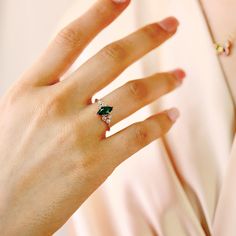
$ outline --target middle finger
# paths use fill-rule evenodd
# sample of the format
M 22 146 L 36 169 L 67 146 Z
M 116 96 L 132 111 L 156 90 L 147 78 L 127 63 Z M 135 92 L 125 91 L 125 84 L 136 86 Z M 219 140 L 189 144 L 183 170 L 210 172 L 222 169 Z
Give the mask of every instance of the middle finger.
M 91 97 L 98 91 L 107 85 L 119 75 L 124 70 L 131 64 L 153 49 L 157 47 L 169 38 L 176 32 L 178 24 L 179 24 L 176 18 L 172 17 L 168 17 L 160 22 L 150 24 L 127 36 L 126 37 L 108 45 L 82 65 L 79 69 L 72 74 L 65 82 L 71 84 L 75 91 L 71 91 L 79 95 L 81 101 L 81 94 L 83 94 L 84 102 L 91 101 Z

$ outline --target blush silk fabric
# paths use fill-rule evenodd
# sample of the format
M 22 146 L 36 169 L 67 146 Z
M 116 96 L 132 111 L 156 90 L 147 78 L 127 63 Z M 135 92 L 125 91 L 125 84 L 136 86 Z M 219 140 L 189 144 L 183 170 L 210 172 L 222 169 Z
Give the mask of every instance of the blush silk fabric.
M 235 102 L 231 95 L 235 88 L 229 86 L 214 50 L 206 22 L 197 0 L 134 0 L 121 16 L 99 35 L 88 47 L 72 67 L 69 73 L 107 44 L 128 34 L 146 24 L 157 21 L 170 15 L 176 16 L 180 22 L 179 30 L 175 36 L 131 66 L 108 86 L 95 95 L 101 97 L 130 80 L 144 77 L 160 71 L 171 70 L 177 67 L 185 69 L 187 77 L 181 87 L 164 96 L 112 127 L 110 135 L 137 121 L 142 120 L 155 113 L 174 106 L 179 108 L 181 115 L 177 122 L 166 135 L 160 138 L 141 150 L 117 167 L 113 173 L 89 198 L 75 213 L 71 218 L 55 235 L 62 236 L 147 236 L 155 235 L 162 236 L 236 236 L 236 190 L 236 175 Z M 2 53 L 0 57 L 1 65 L 1 92 L 8 87 L 47 44 L 50 38 L 54 36 L 57 31 L 71 20 L 80 15 L 93 4 L 94 0 L 75 0 L 69 2 L 65 0 L 37 1 L 21 0 L 18 4 L 15 0 L 0 1 L 1 36 L 0 47 Z M 15 45 L 12 39 L 17 36 L 19 45 Z M 19 24 L 22 28 L 19 33 Z M 24 55 L 23 61 L 20 55 Z
M 234 171 L 236 167 L 235 110 L 234 102 L 230 92 L 234 89 L 229 87 L 212 44 L 212 40 L 204 17 L 198 1 L 194 0 L 137 0 L 132 2 L 126 11 L 108 28 L 94 40 L 82 57 L 87 58 L 108 43 L 120 38 L 148 23 L 157 21 L 169 15 L 174 15 L 179 19 L 180 25 L 177 34 L 171 39 L 126 70 L 119 78 L 106 88 L 96 95 L 101 97 L 129 80 L 143 77 L 159 71 L 169 70 L 179 67 L 186 69 L 187 77 L 182 87 L 166 95 L 142 109 L 118 124 L 111 130 L 112 134 L 134 122 L 141 120 L 152 114 L 173 106 L 179 107 L 181 114 L 179 120 L 165 136 L 147 146 L 120 165 L 98 190 L 91 196 L 73 216 L 74 227 L 77 235 L 90 236 L 147 236 L 151 235 L 170 236 L 201 236 L 205 235 L 228 236 L 236 235 L 236 219 L 235 186 L 236 175 Z M 79 1 L 75 3 L 73 11 L 76 15 L 94 1 Z

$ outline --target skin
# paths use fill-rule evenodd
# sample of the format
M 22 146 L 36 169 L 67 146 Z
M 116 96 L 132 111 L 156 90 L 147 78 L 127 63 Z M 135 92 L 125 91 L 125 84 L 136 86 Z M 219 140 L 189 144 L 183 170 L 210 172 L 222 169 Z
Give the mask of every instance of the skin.
M 57 231 L 80 206 L 112 173 L 116 167 L 130 156 L 169 131 L 175 122 L 165 110 L 142 121 L 135 123 L 107 138 L 105 134 L 107 127 L 97 114 L 98 105 L 91 102 L 92 96 L 111 82 L 131 64 L 153 49 L 157 47 L 175 34 L 178 24 L 177 20 L 173 17 L 166 19 L 167 29 L 163 22 L 152 23 L 105 47 L 64 80 L 60 81 L 60 77 L 64 74 L 87 45 L 99 32 L 110 24 L 129 5 L 129 1 L 116 3 L 111 0 L 98 0 L 86 13 L 61 30 L 40 57 L 7 92 L 0 101 L 0 155 L 0 235 L 4 236 L 15 235 L 50 235 Z M 132 80 L 104 97 L 105 103 L 114 106 L 114 111 L 111 127 L 115 124 L 139 109 L 179 86 L 185 74 L 181 69 L 173 72 L 157 73 L 148 77 L 137 80 Z M 122 107 L 126 102 L 129 106 Z

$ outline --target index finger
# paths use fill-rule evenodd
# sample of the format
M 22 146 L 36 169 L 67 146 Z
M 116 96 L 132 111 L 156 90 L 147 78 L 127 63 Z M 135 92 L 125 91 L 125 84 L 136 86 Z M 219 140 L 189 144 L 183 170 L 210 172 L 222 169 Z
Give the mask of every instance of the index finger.
M 50 43 L 48 47 L 45 51 L 40 57 L 31 70 L 33 74 L 31 74 L 30 78 L 35 78 L 33 83 L 39 85 L 47 85 L 52 84 L 59 81 L 60 76 L 62 76 L 92 39 L 101 31 L 118 17 L 121 13 L 129 4 L 130 0 L 97 0 L 95 4 L 87 11 L 81 16 L 73 21 L 68 25 L 58 32 L 54 40 Z

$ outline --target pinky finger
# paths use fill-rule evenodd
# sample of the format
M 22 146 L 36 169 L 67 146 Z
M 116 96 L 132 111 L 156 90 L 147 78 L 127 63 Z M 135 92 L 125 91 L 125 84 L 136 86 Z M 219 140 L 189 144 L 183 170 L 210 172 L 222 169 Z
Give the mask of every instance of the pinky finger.
M 105 153 L 112 158 L 112 162 L 116 166 L 141 149 L 146 146 L 153 141 L 159 138 L 163 135 L 168 132 L 179 116 L 181 114 L 177 108 L 171 108 L 148 118 L 143 121 L 138 122 L 133 124 L 111 136 L 103 140 L 105 144 Z

